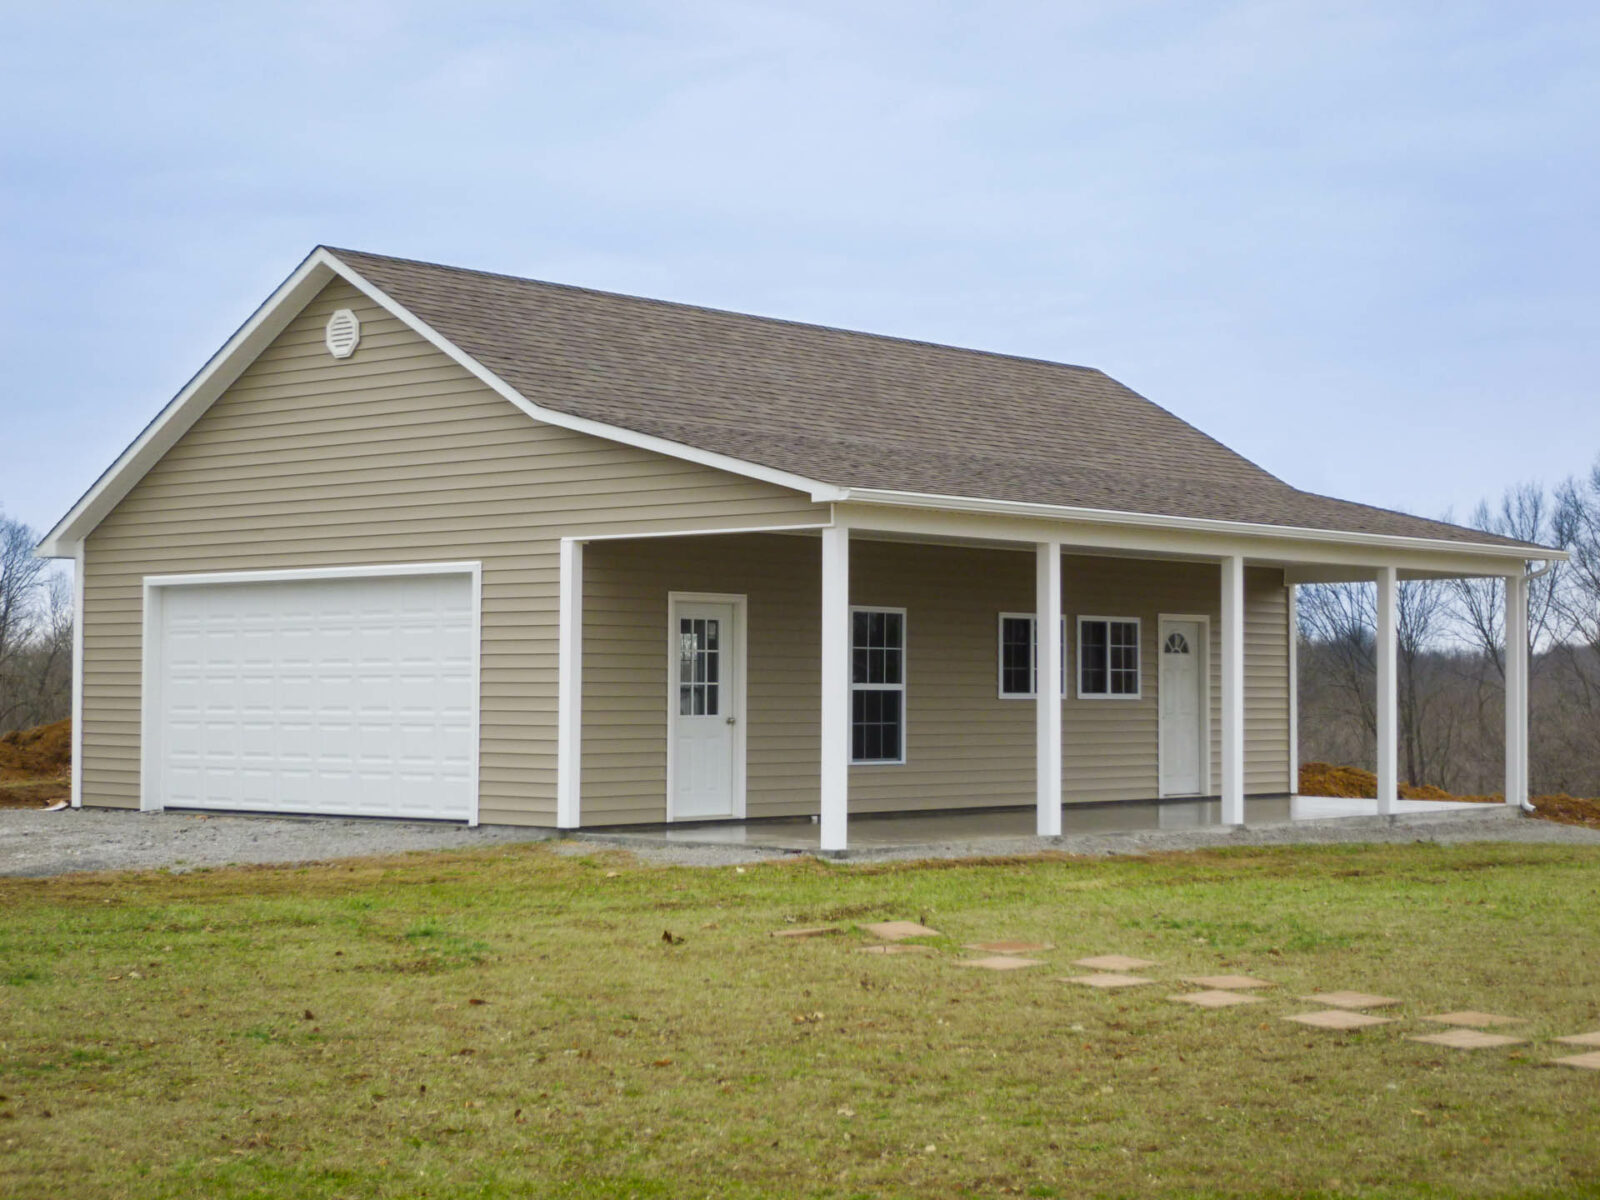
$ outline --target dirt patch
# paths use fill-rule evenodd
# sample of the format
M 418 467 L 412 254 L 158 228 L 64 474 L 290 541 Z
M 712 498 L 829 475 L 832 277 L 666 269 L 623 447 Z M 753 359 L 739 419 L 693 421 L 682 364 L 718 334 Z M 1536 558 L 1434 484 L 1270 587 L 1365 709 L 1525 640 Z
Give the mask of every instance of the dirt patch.
M 0 808 L 42 808 L 69 797 L 71 785 L 71 719 L 26 730 L 11 731 L 0 737 Z
M 1358 768 L 1314 762 L 1303 764 L 1300 769 L 1299 788 L 1301 795 L 1345 798 L 1377 798 L 1375 773 Z M 1531 797 L 1536 818 L 1600 829 L 1600 800 L 1577 798 L 1562 793 Z M 1416 786 L 1401 784 L 1399 788 L 1400 798 L 1412 800 L 1434 800 L 1485 803 L 1504 803 L 1504 793 L 1485 795 L 1457 795 L 1429 785 Z

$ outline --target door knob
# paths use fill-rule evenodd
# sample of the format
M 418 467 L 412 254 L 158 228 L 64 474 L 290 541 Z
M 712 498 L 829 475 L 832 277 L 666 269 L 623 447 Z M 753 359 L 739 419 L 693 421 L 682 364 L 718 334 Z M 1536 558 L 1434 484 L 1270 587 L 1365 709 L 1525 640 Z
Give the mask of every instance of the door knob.
M 726 724 L 731 725 L 729 726 L 736 724 L 737 717 L 730 716 L 726 718 Z

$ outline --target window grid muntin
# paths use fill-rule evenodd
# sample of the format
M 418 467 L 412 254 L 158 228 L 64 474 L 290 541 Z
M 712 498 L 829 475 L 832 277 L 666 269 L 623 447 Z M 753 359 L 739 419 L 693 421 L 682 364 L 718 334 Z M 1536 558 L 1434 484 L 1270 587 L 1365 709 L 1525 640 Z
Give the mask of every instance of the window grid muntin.
M 679 716 L 715 716 L 720 714 L 721 666 L 722 643 L 719 617 L 684 617 L 679 619 Z
M 1079 698 L 1136 699 L 1142 696 L 1140 619 L 1084 616 L 1078 619 L 1079 651 L 1078 692 Z
M 1003 699 L 1036 699 L 1037 675 L 1037 614 L 1002 611 L 999 615 L 998 650 L 998 696 Z M 1061 620 L 1060 677 L 1061 695 L 1067 696 L 1067 669 L 1068 653 L 1066 619 L 1064 614 Z M 1025 690 L 1015 687 L 1022 679 L 1021 642 L 1012 640 L 1025 629 L 1027 639 L 1027 686 Z M 1011 663 L 1007 662 L 1008 648 L 1012 654 Z
M 902 608 L 855 606 L 851 607 L 851 761 L 853 765 L 897 765 L 906 763 L 906 611 Z

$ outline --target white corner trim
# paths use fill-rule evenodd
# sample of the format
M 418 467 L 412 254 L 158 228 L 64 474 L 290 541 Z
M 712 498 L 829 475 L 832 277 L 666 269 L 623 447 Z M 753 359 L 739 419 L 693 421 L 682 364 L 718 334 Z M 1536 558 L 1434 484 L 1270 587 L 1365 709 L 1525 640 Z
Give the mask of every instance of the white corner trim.
M 1048 519 L 1238 536 L 1302 540 L 1352 546 L 1449 552 L 1506 558 L 1564 561 L 1569 557 L 1565 551 L 1544 549 L 1536 553 L 1525 547 L 1372 534 L 1141 513 L 867 488 L 842 488 L 844 494 L 833 499 L 842 502 Z
M 728 456 L 537 405 L 336 256 L 321 249 L 331 270 L 367 295 L 511 403 L 538 421 L 810 494 L 815 503 L 841 499 L 843 488 Z
M 481 797 L 482 690 L 481 685 L 482 632 L 482 563 L 469 561 L 319 567 L 299 569 L 227 571 L 143 577 L 142 584 L 142 619 L 140 657 L 139 811 L 161 810 L 160 684 L 161 670 L 159 655 L 163 595 L 166 589 L 221 584 L 292 582 L 323 579 L 382 578 L 428 575 L 468 575 L 472 594 L 471 641 L 473 646 L 472 679 L 473 706 L 469 757 L 472 792 L 469 826 L 479 825 Z M 74 784 L 79 775 L 74 767 Z
M 86 545 L 81 539 L 75 544 L 73 595 L 73 642 L 71 716 L 71 808 L 81 808 L 83 793 L 83 712 L 84 690 L 84 612 Z
M 1288 791 L 1291 796 L 1299 793 L 1299 753 L 1298 740 L 1299 718 L 1298 691 L 1299 668 L 1298 663 L 1298 610 L 1297 585 L 1290 583 L 1286 585 L 1287 595 L 1288 657 Z

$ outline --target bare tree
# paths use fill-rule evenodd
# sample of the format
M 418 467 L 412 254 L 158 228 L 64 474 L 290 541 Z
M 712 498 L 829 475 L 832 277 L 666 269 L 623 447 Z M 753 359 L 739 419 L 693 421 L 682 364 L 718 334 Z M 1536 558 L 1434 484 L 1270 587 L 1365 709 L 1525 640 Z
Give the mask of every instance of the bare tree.
M 1566 550 L 1570 537 L 1564 502 L 1550 497 L 1543 485 L 1526 483 L 1507 489 L 1496 508 L 1487 501 L 1480 502 L 1469 521 L 1473 527 L 1496 535 Z M 1498 577 L 1457 579 L 1450 581 L 1457 625 L 1462 636 L 1487 657 L 1503 682 L 1505 668 L 1504 643 L 1505 585 Z M 1562 604 L 1562 587 L 1566 576 L 1561 564 L 1553 564 L 1549 570 L 1529 581 L 1529 649 L 1548 645 L 1562 636 L 1565 622 Z
M 1561 610 L 1568 623 L 1567 633 L 1600 652 L 1600 458 L 1587 478 L 1569 478 L 1558 489 L 1558 520 L 1570 557 L 1567 584 L 1561 595 Z

